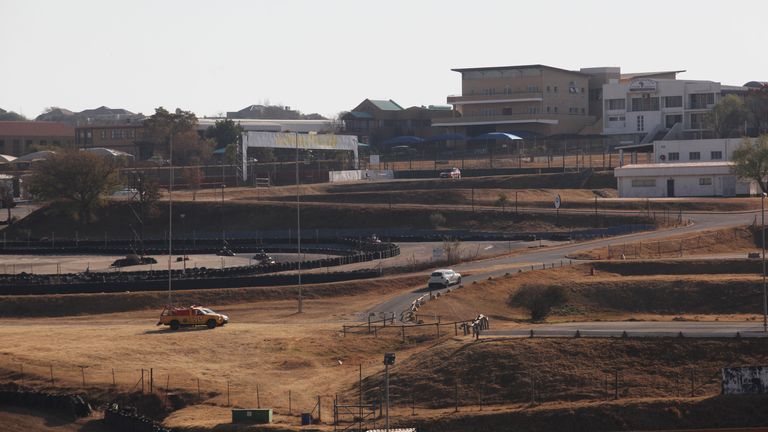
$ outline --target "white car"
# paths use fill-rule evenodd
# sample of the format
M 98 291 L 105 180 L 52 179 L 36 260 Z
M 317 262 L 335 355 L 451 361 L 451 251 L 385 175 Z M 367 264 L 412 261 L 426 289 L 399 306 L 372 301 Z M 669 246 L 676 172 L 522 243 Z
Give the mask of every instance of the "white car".
M 441 172 L 439 175 L 440 178 L 457 178 L 455 179 L 461 178 L 461 172 L 458 168 L 454 167 L 450 169 L 451 170 Z
M 430 276 L 428 283 L 428 288 L 445 288 L 451 285 L 460 284 L 462 279 L 460 274 L 451 269 L 439 269 L 434 271 Z
M 111 194 L 114 197 L 126 197 L 133 198 L 138 193 L 138 189 L 126 187 L 124 188 L 116 191 Z

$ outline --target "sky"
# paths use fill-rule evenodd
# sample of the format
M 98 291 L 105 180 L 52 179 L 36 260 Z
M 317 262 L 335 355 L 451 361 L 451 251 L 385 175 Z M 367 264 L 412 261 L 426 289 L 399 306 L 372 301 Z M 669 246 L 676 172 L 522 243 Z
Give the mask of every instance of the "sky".
M 0 108 L 19 112 L 32 119 L 52 105 L 76 111 L 104 106 L 151 114 L 157 106 L 190 110 L 201 116 L 214 116 L 258 103 L 282 104 L 304 112 L 335 116 L 338 112 L 351 109 L 364 99 L 392 99 L 404 106 L 445 104 L 447 95 L 460 94 L 460 76 L 451 68 L 541 64 L 570 69 L 601 66 L 620 66 L 623 72 L 685 69 L 679 78 L 712 80 L 737 86 L 753 80 L 768 81 L 768 57 L 762 52 L 768 40 L 764 27 L 763 2 L 756 0 L 662 0 L 629 1 L 617 0 L 458 1 L 448 0 L 215 0 L 0 0 Z

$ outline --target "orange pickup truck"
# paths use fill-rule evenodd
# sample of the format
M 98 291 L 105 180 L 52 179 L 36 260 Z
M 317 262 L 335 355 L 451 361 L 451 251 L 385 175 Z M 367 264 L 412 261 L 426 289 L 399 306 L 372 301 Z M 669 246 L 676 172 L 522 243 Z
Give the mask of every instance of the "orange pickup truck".
M 162 312 L 157 325 L 168 325 L 173 330 L 177 330 L 183 326 L 192 326 L 205 325 L 210 329 L 227 324 L 230 318 L 226 315 L 218 313 L 210 309 L 200 306 L 193 306 L 187 307 L 166 307 Z

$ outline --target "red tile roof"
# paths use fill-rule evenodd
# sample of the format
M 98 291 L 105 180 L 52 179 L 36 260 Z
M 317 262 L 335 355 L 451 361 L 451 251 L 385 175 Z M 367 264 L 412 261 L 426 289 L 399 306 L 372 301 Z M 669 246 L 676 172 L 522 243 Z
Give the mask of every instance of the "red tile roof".
M 37 121 L 0 121 L 0 136 L 11 137 L 70 137 L 74 138 L 74 126 L 64 123 Z

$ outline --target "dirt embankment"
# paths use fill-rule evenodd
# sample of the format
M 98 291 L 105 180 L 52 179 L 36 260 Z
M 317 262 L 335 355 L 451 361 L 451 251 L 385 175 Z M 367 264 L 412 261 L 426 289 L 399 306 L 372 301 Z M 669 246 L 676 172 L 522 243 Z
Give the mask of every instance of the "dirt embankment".
M 112 313 L 156 308 L 166 303 L 167 292 L 128 292 L 122 293 L 55 295 L 27 296 L 0 296 L 0 317 L 44 317 L 67 316 Z M 298 296 L 298 288 L 294 286 L 288 287 L 264 287 L 184 291 L 174 291 L 173 298 L 179 304 L 215 304 L 219 305 L 236 304 L 257 301 L 293 299 Z M 304 285 L 302 295 L 307 299 L 336 297 L 367 294 L 374 292 L 386 293 L 423 283 L 423 277 L 395 277 L 389 278 L 316 285 Z
M 691 396 L 691 377 L 695 396 L 714 396 L 720 393 L 720 369 L 725 366 L 763 364 L 768 353 L 768 345 L 759 340 L 669 339 L 640 340 L 624 339 L 606 339 L 598 340 L 576 339 L 545 340 L 535 339 L 490 339 L 469 343 L 462 341 L 450 341 L 399 362 L 390 371 L 390 397 L 394 405 L 409 406 L 413 397 L 417 406 L 436 408 L 454 407 L 457 388 L 461 405 L 529 403 L 532 397 L 538 402 L 602 401 L 614 398 L 616 374 L 618 370 L 618 394 L 621 399 L 655 398 Z M 372 398 L 377 391 L 381 376 L 377 374 L 364 380 L 364 386 Z M 532 387 L 530 373 L 535 377 Z
M 529 285 L 562 287 L 567 297 L 565 305 L 552 308 L 548 321 L 609 319 L 613 320 L 636 318 L 638 314 L 661 319 L 689 315 L 709 315 L 709 319 L 732 319 L 724 315 L 757 314 L 761 312 L 760 303 L 754 300 L 760 297 L 761 289 L 759 276 L 760 262 L 753 260 L 668 260 L 664 261 L 644 261 L 598 262 L 570 267 L 515 273 L 500 278 L 470 284 L 426 304 L 419 311 L 426 315 L 439 315 L 445 320 L 459 320 L 482 313 L 498 321 L 530 321 L 530 312 L 513 298 L 520 288 Z
M 755 251 L 759 244 L 759 233 L 756 239 L 755 228 L 750 226 L 705 231 L 693 234 L 672 236 L 665 239 L 657 241 L 635 242 L 623 243 L 595 249 L 581 251 L 568 255 L 573 259 L 595 260 L 606 259 L 631 259 L 678 258 L 678 257 L 724 253 L 741 252 L 745 253 Z
M 558 219 L 554 214 L 515 214 L 511 212 L 470 210 L 418 208 L 394 208 L 362 206 L 345 207 L 329 204 L 306 204 L 301 209 L 302 229 L 336 229 L 355 228 L 384 229 L 388 228 L 401 230 L 445 228 L 485 231 L 509 230 L 518 232 L 563 230 L 633 224 L 654 224 L 648 217 L 630 215 L 607 215 L 597 220 L 590 214 L 561 214 Z M 296 221 L 296 204 L 285 204 L 188 202 L 174 204 L 174 218 L 175 235 L 192 237 L 193 233 L 254 232 L 261 230 L 284 230 L 287 238 L 290 224 L 285 221 Z M 54 235 L 56 239 L 74 239 L 76 231 L 80 239 L 104 239 L 105 234 L 110 238 L 134 238 L 133 230 L 140 231 L 136 219 L 126 202 L 113 202 L 96 211 L 92 222 L 86 225 L 80 223 L 60 206 L 54 205 L 42 208 L 6 230 L 8 240 L 27 241 L 28 237 L 36 238 Z M 159 203 L 157 208 L 146 221 L 145 236 L 164 239 L 168 222 L 167 203 Z M 436 223 L 435 212 L 443 216 Z
M 491 411 L 466 413 L 466 410 L 454 415 L 446 416 L 433 420 L 421 420 L 417 422 L 419 429 L 428 432 L 461 432 L 471 430 L 491 431 L 508 429 L 513 424 L 516 431 L 524 432 L 585 431 L 595 432 L 629 430 L 701 430 L 724 431 L 763 432 L 767 430 L 763 425 L 768 424 L 768 410 L 763 409 L 768 402 L 767 396 L 719 396 L 714 398 L 686 400 L 657 400 L 549 407 L 545 406 L 529 409 L 520 409 L 501 412 Z M 729 428 L 750 428 L 746 429 L 733 429 Z

